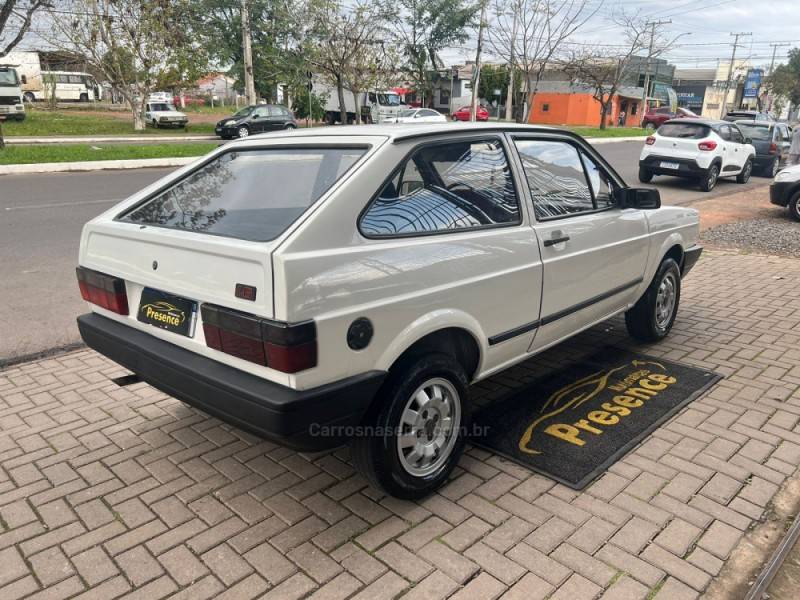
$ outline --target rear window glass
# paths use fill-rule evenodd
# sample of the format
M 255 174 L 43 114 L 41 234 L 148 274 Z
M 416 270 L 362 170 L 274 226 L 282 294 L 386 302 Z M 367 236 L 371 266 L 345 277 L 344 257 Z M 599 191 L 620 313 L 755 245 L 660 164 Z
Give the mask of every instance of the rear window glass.
M 168 189 L 121 216 L 121 221 L 224 236 L 255 241 L 268 241 L 278 236 L 335 183 L 366 152 L 365 148 L 285 148 L 225 152 Z
M 765 126 L 755 126 L 753 125 L 737 124 L 745 136 L 749 137 L 754 140 L 761 140 L 768 141 L 772 139 L 772 132 L 770 128 Z
M 709 127 L 694 123 L 665 123 L 657 131 L 658 135 L 662 137 L 694 139 L 701 139 L 705 137 L 709 134 Z

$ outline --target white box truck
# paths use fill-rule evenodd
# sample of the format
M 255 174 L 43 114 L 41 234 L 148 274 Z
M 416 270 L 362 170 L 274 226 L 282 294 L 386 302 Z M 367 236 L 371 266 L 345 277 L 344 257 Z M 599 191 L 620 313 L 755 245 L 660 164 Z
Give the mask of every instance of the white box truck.
M 393 91 L 371 91 L 359 93 L 358 107 L 360 108 L 363 122 L 374 123 L 394 122 L 399 112 L 408 107 L 401 103 L 400 95 Z M 316 77 L 313 82 L 313 91 L 316 95 L 325 97 L 324 108 L 325 112 L 324 119 L 327 124 L 341 123 L 341 114 L 337 89 Z M 345 88 L 344 93 L 345 108 L 347 115 L 347 123 L 355 123 L 356 113 L 356 104 L 353 92 Z
M 20 84 L 20 78 L 15 68 L 8 66 L 0 66 L 0 119 L 7 120 L 14 120 L 23 121 L 25 118 L 25 111 Z

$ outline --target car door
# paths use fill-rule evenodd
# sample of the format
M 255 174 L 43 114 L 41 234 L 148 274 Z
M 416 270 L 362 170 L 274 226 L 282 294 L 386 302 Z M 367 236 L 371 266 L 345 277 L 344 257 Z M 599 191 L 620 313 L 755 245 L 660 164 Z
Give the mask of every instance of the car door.
M 269 125 L 269 115 L 268 106 L 264 105 L 256 107 L 252 114 L 250 122 L 250 128 L 252 133 L 258 133 L 266 131 Z
M 265 131 L 274 131 L 283 129 L 286 119 L 281 107 L 272 105 L 267 106 L 268 116 L 265 123 Z
M 521 136 L 512 136 L 533 203 L 534 223 L 543 265 L 543 283 L 539 329 L 530 349 L 542 349 L 634 303 L 638 298 L 649 252 L 648 224 L 643 211 L 636 209 L 622 209 L 614 205 L 612 194 L 623 183 L 610 173 L 603 160 L 590 148 L 573 139 L 554 136 Z
M 721 175 L 732 172 L 738 171 L 739 167 L 736 163 L 736 156 L 734 152 L 734 145 L 732 140 L 731 127 L 726 124 L 722 124 L 717 131 L 717 132 L 722 141 L 722 157 L 723 163 L 721 171 Z
M 781 166 L 787 164 L 789 151 L 791 144 L 791 133 L 788 126 L 784 124 L 778 124 L 777 127 L 778 132 L 776 140 L 778 147 L 779 158 Z
M 733 152 L 733 160 L 737 167 L 737 170 L 741 170 L 749 157 L 749 149 L 745 142 L 746 138 L 736 124 L 730 124 L 731 143 Z

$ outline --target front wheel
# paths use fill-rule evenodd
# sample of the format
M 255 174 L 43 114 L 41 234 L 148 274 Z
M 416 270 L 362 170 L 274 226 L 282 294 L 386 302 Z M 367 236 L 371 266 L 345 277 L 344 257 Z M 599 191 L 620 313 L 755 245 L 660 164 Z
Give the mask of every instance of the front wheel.
M 740 184 L 744 184 L 748 182 L 752 173 L 753 167 L 753 159 L 748 159 L 744 166 L 742 170 L 737 176 L 736 181 Z
M 699 186 L 701 191 L 708 192 L 712 191 L 718 181 L 719 173 L 719 166 L 716 164 L 712 164 L 706 172 L 706 174 L 700 179 Z
M 800 221 L 800 192 L 797 192 L 791 199 L 788 205 L 789 212 L 791 217 L 796 221 Z
M 34 94 L 31 92 L 25 92 L 23 96 L 24 100 L 29 103 L 32 104 L 34 103 L 36 99 Z
M 446 481 L 462 454 L 465 442 L 465 430 L 470 418 L 468 382 L 463 368 L 454 358 L 446 354 L 433 353 L 411 358 L 394 369 L 376 397 L 376 401 L 380 403 L 365 420 L 363 429 L 351 442 L 351 452 L 354 465 L 372 485 L 396 497 L 411 500 L 421 498 L 431 493 Z
M 242 126 L 238 128 L 237 133 L 237 137 L 241 139 L 242 138 L 246 138 L 249 136 L 250 132 L 249 128 L 245 126 Z
M 642 183 L 648 183 L 652 181 L 654 175 L 650 170 L 644 167 L 640 167 L 638 174 L 639 181 Z
M 664 258 L 654 278 L 644 294 L 634 306 L 626 312 L 625 317 L 626 326 L 630 335 L 637 340 L 644 342 L 656 342 L 667 336 L 673 325 L 676 317 L 680 299 L 681 281 L 681 274 L 677 262 L 671 258 Z

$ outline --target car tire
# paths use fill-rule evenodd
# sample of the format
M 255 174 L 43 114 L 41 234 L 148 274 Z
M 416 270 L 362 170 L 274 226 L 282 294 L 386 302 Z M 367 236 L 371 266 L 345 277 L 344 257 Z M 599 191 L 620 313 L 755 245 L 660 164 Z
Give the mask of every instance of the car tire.
M 88 94 L 82 93 L 84 94 L 80 94 L 79 99 L 80 102 L 84 103 L 89 102 L 89 98 Z
M 753 168 L 753 159 L 748 159 L 745 164 L 741 172 L 737 175 L 736 180 L 738 184 L 744 184 L 748 182 L 752 174 Z
M 704 192 L 709 192 L 713 190 L 719 178 L 719 164 L 713 163 L 699 181 L 700 190 Z
M 654 123 L 650 122 L 649 122 L 644 125 L 645 132 L 651 133 L 655 131 L 656 127 Z
M 800 190 L 793 195 L 788 204 L 788 207 L 790 215 L 796 221 L 800 222 Z
M 32 104 L 35 102 L 35 95 L 31 92 L 25 92 L 23 96 L 25 102 Z
M 291 123 L 287 123 L 284 127 L 285 130 L 291 130 L 296 129 L 296 125 L 295 125 Z
M 768 167 L 764 170 L 764 174 L 766 177 L 774 179 L 777 174 L 780 170 L 780 160 L 777 156 Z
M 644 167 L 639 167 L 638 178 L 641 183 L 649 183 L 653 180 L 654 175 L 652 171 Z
M 449 354 L 431 353 L 409 357 L 394 368 L 376 396 L 376 404 L 363 422 L 365 429 L 350 441 L 352 459 L 356 468 L 374 486 L 395 497 L 411 500 L 420 499 L 430 494 L 446 481 L 462 454 L 465 443 L 465 432 L 470 420 L 470 408 L 467 376 L 462 366 Z M 449 429 L 436 435 L 438 424 L 449 419 Z M 421 394 L 426 400 L 427 409 L 420 405 Z
M 241 139 L 246 138 L 250 135 L 250 131 L 248 127 L 243 125 L 243 126 L 238 127 L 237 132 L 237 137 Z
M 625 317 L 626 326 L 629 333 L 636 340 L 649 343 L 659 341 L 668 335 L 674 323 L 677 313 L 680 300 L 681 280 L 681 273 L 677 262 L 671 258 L 665 258 L 661 263 L 653 279 L 644 294 L 634 306 L 626 312 Z

